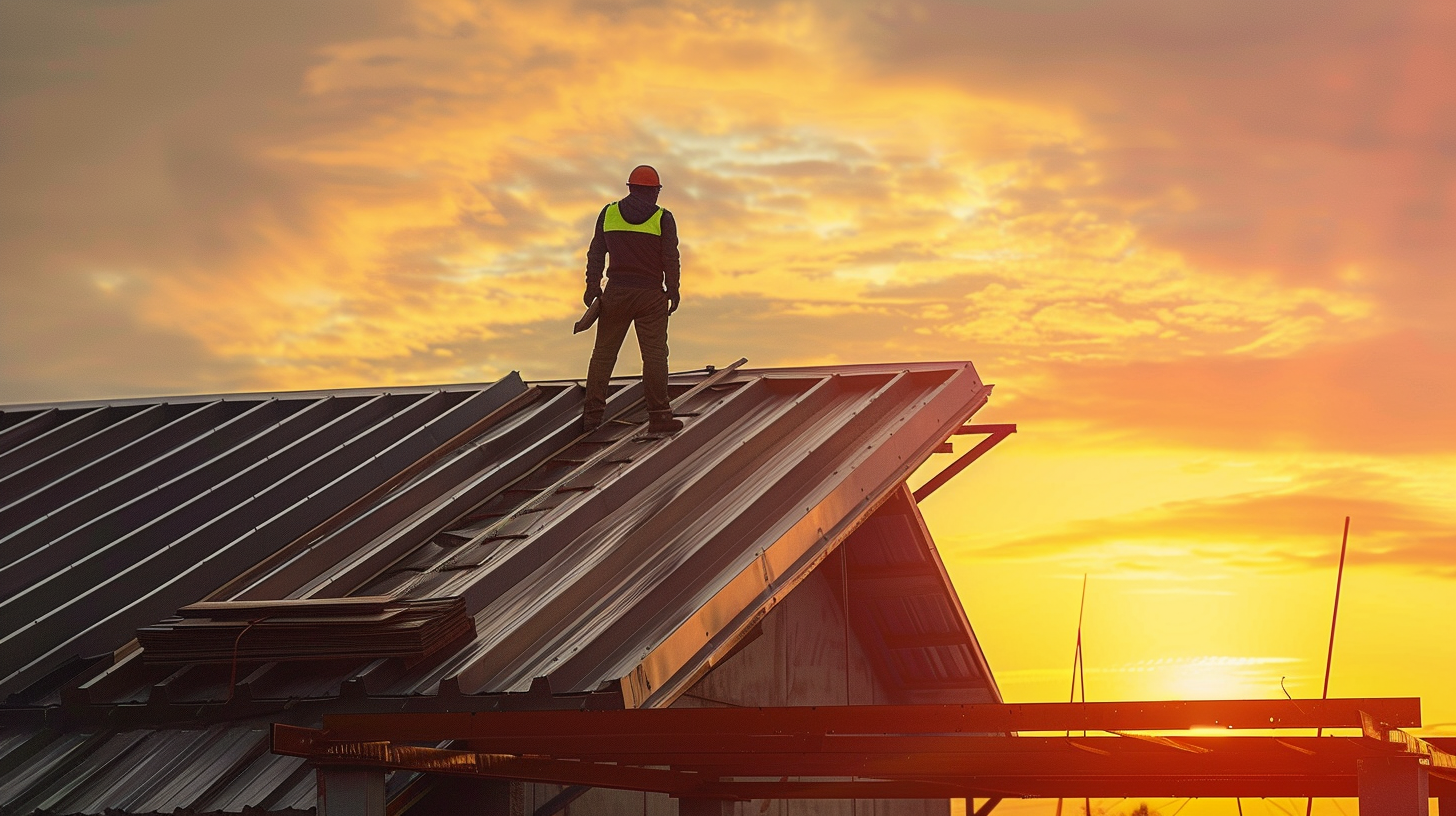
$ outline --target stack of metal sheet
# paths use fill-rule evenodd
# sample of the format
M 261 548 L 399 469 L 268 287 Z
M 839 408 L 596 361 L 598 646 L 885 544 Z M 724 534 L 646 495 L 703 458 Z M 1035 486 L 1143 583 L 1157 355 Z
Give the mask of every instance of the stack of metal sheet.
M 466 614 L 465 601 L 459 597 L 404 599 L 382 596 L 271 601 L 203 602 L 179 609 L 177 617 L 137 630 L 145 662 L 170 664 L 281 661 L 340 658 L 421 657 L 475 634 L 474 620 Z

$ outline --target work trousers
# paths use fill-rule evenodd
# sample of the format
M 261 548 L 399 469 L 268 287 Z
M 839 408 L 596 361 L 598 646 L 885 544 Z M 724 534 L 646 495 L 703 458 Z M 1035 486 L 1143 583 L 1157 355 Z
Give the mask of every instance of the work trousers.
M 649 413 L 665 413 L 671 411 L 668 396 L 668 300 L 666 294 L 659 290 L 608 286 L 603 295 L 597 327 L 596 339 L 588 371 L 583 419 L 600 422 L 604 412 L 610 378 L 630 323 L 634 324 L 643 362 L 643 378 L 646 403 Z

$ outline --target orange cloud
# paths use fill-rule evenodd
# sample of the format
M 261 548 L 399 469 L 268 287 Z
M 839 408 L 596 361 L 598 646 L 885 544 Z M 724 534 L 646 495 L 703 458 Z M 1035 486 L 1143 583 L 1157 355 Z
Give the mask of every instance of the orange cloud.
M 1377 306 L 1357 293 L 1257 280 L 1233 281 L 1145 243 L 1136 212 L 1107 205 L 1108 134 L 1074 111 L 964 84 L 899 77 L 853 47 L 854 22 L 808 5 L 729 10 L 707 3 L 595 13 L 562 2 L 513 7 L 434 3 L 396 6 L 402 17 L 381 17 L 367 34 L 292 45 L 293 88 L 252 88 L 252 94 L 289 112 L 250 132 L 224 119 L 213 152 L 177 151 L 177 189 L 207 206 L 166 210 L 178 225 L 145 245 L 85 248 L 69 263 L 133 281 L 132 319 L 249 372 L 238 385 L 284 387 L 402 380 L 483 379 L 515 366 L 551 377 L 579 368 L 574 345 L 537 343 L 572 315 L 589 221 L 602 201 L 616 194 L 622 169 L 650 157 L 670 180 L 665 200 L 684 225 L 690 348 L 710 359 L 735 357 L 734 303 L 746 303 L 756 328 L 775 340 L 756 363 L 883 357 L 976 357 L 989 364 L 1036 360 L 1159 359 L 1248 348 L 1278 356 L 1336 336 L 1367 332 Z M 221 167 L 227 195 L 210 193 Z
M 1072 191 L 1098 208 L 1128 215 L 1146 242 L 1179 252 L 1200 267 L 1375 293 L 1403 321 L 1430 329 L 1456 306 L 1456 286 L 1430 274 L 1456 257 L 1456 89 L 1444 79 L 1456 71 L 1456 13 L 1442 0 L 1299 2 L 1272 4 L 1243 0 L 1194 7 L 1138 0 L 1072 4 L 966 3 L 932 0 L 914 5 L 866 5 L 853 24 L 859 46 L 891 75 L 942 82 L 1074 110 L 1103 141 L 1083 156 L 1102 170 L 1093 182 Z
M 1195 572 L 1204 578 L 1226 577 L 1232 570 L 1286 571 L 1329 567 L 1338 551 L 1340 518 L 1351 515 L 1356 543 L 1352 563 L 1393 565 L 1456 577 L 1456 565 L 1449 556 L 1456 546 L 1456 529 L 1449 508 L 1414 503 L 1390 480 L 1352 471 L 1326 474 L 1280 490 L 1166 504 L 1137 512 L 1069 523 L 1053 531 L 1002 541 L 974 553 L 976 558 L 1057 559 L 1068 566 L 1084 560 L 1102 574 L 1120 574 L 1126 577 L 1186 574 L 1189 559 L 1201 565 Z
M 1172 443 L 1230 450 L 1317 450 L 1396 454 L 1417 454 L 1456 451 L 1456 380 L 1448 373 L 1456 370 L 1456 351 L 1435 345 L 1421 335 L 1408 332 L 1352 343 L 1323 345 L 1293 356 L 1272 358 L 1232 355 L 1171 361 L 1046 366 L 1039 374 L 1047 378 L 1018 401 L 1017 412 L 1024 422 L 1072 418 L 1102 433 L 1114 433 L 1135 444 Z

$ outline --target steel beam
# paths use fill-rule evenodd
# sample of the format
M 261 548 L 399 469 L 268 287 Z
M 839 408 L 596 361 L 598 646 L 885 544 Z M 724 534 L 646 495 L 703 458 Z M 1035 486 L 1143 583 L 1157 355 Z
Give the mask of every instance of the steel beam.
M 504 712 L 325 716 L 324 731 L 275 726 L 274 751 L 347 764 L 365 759 L 396 768 L 658 792 L 699 799 L 1022 797 L 1346 797 L 1358 794 L 1381 816 L 1428 816 L 1410 802 L 1428 796 L 1427 766 L 1453 761 L 1442 749 L 1389 728 L 1389 720 L 1418 724 L 1419 712 L 1414 699 L 1374 699 L 1070 704 Z M 1114 723 L 1159 730 L 1212 724 L 1245 728 L 1348 727 L 1356 721 L 1376 737 L 1156 736 L 1125 734 L 1077 737 L 988 736 L 1034 723 L 1038 730 L 1109 730 Z M 394 747 L 398 742 L 465 740 L 469 751 Z
M 1124 776 L 1167 777 L 1210 775 L 1249 777 L 1268 775 L 1271 768 L 1292 776 L 1352 775 L 1356 758 L 1382 755 L 1378 747 L 1354 743 L 1320 745 L 1301 737 L 1300 747 L 1317 746 L 1314 756 L 1289 752 L 1267 737 L 1210 737 L 1192 743 L 1199 752 L 1175 751 L 1120 737 L 1054 738 L 1018 737 L 894 737 L 882 739 L 862 737 L 843 743 L 827 737 L 821 746 L 804 745 L 795 750 L 760 737 L 761 748 L 748 746 L 729 751 L 642 750 L 638 745 L 612 751 L 600 743 L 584 750 L 558 748 L 545 755 L 581 762 L 615 762 L 636 766 L 661 766 L 713 776 L 852 776 L 889 779 L 1018 777 L 1039 779 L 1052 775 L 1089 779 Z M 535 755 L 545 750 L 541 742 L 512 741 L 513 751 Z M 471 742 L 476 751 L 500 752 L 506 741 Z M 965 745 L 945 746 L 954 741 Z
M 1057 798 L 1159 796 L 1180 797 L 1348 797 L 1357 793 L 1356 761 L 1391 755 L 1366 741 L 1325 738 L 1332 746 L 1318 761 L 1275 749 L 1218 751 L 1222 761 L 1212 766 L 1185 752 L 1153 762 L 1144 744 L 1133 753 L 1103 751 L 1108 755 L 1091 764 L 1073 748 L 1035 752 L 1013 752 L 1015 761 L 990 769 L 973 762 L 957 768 L 940 767 L 933 754 L 885 756 L 901 765 L 895 773 L 881 773 L 852 758 L 834 769 L 800 767 L 781 759 L 773 773 L 732 763 L 701 770 L 638 767 L 619 757 L 609 762 L 399 746 L 386 742 L 329 742 L 322 731 L 275 725 L 273 751 L 326 764 L 359 765 L 434 773 L 659 792 L 675 796 L 717 799 L 772 799 L 1006 797 Z M 992 738 L 1004 748 L 1033 739 L 1013 737 Z M 1068 767 L 1067 759 L 1081 759 L 1080 767 Z M 1244 739 L 1272 743 L 1271 737 Z M 989 751 L 981 759 L 996 759 Z
M 985 424 L 983 425 L 966 425 L 957 429 L 953 434 L 988 434 L 990 435 L 949 465 L 923 485 L 914 491 L 915 501 L 920 502 L 1010 435 L 1016 433 L 1016 424 Z
M 1361 727 L 1361 710 L 1393 727 L 1420 727 L 1419 698 L 1333 698 L 1325 700 L 1230 700 L 896 706 L 841 706 L 719 709 L 667 709 L 648 711 L 575 711 L 477 712 L 326 715 L 323 724 L 338 739 L 390 739 L 414 741 L 560 736 L 571 737 L 636 735 L 659 737 L 671 735 L 914 734 L 987 734 L 1040 731 L 1178 730 L 1213 726 L 1227 729 L 1342 728 Z

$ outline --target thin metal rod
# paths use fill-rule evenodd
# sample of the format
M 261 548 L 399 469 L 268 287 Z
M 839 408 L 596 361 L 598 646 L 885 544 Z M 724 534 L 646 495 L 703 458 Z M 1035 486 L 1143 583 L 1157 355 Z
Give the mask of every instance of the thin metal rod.
M 1335 592 L 1330 633 L 1328 644 L 1327 657 L 1321 699 L 1327 699 L 1331 674 L 1333 650 L 1335 642 L 1336 627 L 1338 616 L 1338 612 L 1351 517 L 1345 517 L 1339 561 L 1337 572 L 1337 582 Z M 1312 798 L 1307 799 L 1306 816 L 1312 816 Z M 1316 737 L 1322 736 L 1322 727 L 1317 729 Z
M 1348 540 L 1351 519 L 1348 515 L 1345 519 L 1337 576 L 1337 583 L 1335 593 L 1325 672 L 1321 699 L 1328 699 L 1328 694 L 1331 674 L 1332 660 L 1342 583 Z
M 1087 573 L 1084 577 L 1081 593 L 1074 656 L 1071 687 L 1069 693 L 1069 703 L 1075 702 L 1082 659 L 1082 628 L 1085 609 L 1085 603 L 1087 580 Z M 1056 816 L 1061 816 L 1063 804 L 1063 800 L 1059 797 L 1056 808 Z M 1087 816 L 1090 816 L 1090 799 L 1086 800 Z M 1085 704 L 1085 682 L 1082 682 L 1083 701 Z M 1066 735 L 1071 736 L 1069 730 Z M 1085 730 L 1083 736 L 1087 736 Z
M 1080 633 L 1079 636 L 1077 653 L 1078 659 L 1078 675 L 1081 699 L 1084 704 L 1087 700 L 1085 688 L 1085 659 L 1082 648 Z
M 1002 797 L 995 797 L 988 799 L 981 807 L 967 813 L 973 812 L 974 816 L 988 816 L 1002 801 Z
M 1087 575 L 1084 574 L 1079 607 L 1079 614 L 1076 635 L 1076 643 L 1074 655 L 1074 663 L 1072 669 L 1072 684 L 1069 696 L 1069 702 L 1075 702 L 1082 656 L 1082 631 L 1085 608 L 1085 602 L 1087 582 Z M 1085 681 L 1082 685 L 1083 693 L 1083 702 L 1085 702 Z
M 1083 703 L 1087 702 L 1085 687 L 1085 658 L 1082 648 L 1082 611 L 1079 609 L 1079 621 L 1077 641 L 1077 653 L 1078 675 L 1082 701 Z M 1084 810 L 1085 816 L 1091 816 L 1090 798 L 1084 798 Z M 1087 577 L 1085 573 L 1082 595 L 1082 608 L 1085 609 L 1085 598 Z M 1083 730 L 1083 737 L 1087 736 L 1087 731 Z
M 914 500 L 919 503 L 1011 434 L 1016 432 L 1016 425 L 967 425 L 955 430 L 952 435 L 964 433 L 986 433 L 990 435 L 949 465 L 939 473 L 913 492 Z

